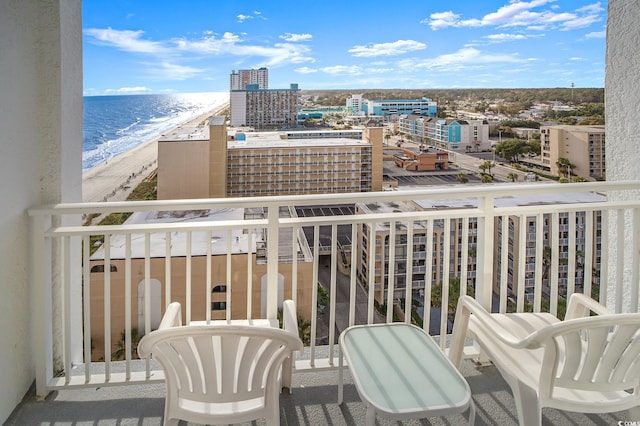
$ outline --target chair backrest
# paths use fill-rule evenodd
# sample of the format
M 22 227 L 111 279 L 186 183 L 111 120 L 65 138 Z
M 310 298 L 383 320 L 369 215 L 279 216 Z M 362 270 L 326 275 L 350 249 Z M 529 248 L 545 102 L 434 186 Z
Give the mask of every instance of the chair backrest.
M 634 391 L 628 396 L 638 398 L 638 388 L 640 377 L 640 314 L 602 315 L 564 321 L 544 328 L 537 333 L 531 341 L 530 347 L 543 346 L 545 350 L 540 380 L 540 396 L 547 399 L 552 398 L 554 387 L 566 388 L 589 391 Z
M 282 329 L 244 325 L 225 325 L 183 326 L 157 330 L 150 333 L 141 340 L 138 349 L 141 357 L 147 357 L 151 353 L 164 369 L 168 392 L 179 398 L 193 401 L 221 403 L 248 400 L 264 396 L 265 388 L 277 380 L 278 371 L 283 361 L 292 351 L 301 349 L 302 343 L 298 337 Z

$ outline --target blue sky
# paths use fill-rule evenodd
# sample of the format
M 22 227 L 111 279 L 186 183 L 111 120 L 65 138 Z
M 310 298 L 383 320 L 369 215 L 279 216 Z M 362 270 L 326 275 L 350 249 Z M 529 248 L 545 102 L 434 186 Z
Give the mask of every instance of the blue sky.
M 268 67 L 270 89 L 286 88 L 296 82 L 301 90 L 400 88 L 406 89 L 556 87 L 603 87 L 607 1 L 575 0 L 520 0 L 398 1 L 326 1 L 322 2 L 173 0 L 84 0 L 83 8 L 84 95 L 140 93 L 170 93 L 228 91 L 231 70 Z

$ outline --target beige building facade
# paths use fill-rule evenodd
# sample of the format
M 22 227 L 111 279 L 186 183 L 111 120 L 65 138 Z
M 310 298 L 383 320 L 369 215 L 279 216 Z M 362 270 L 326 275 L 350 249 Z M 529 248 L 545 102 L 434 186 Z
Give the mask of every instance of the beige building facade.
M 591 181 L 606 180 L 605 131 L 605 126 L 594 125 L 582 126 L 558 125 L 560 126 L 542 126 L 540 130 L 542 163 L 550 167 L 551 174 L 564 176 L 557 163 L 560 158 L 565 158 L 574 166 L 570 168 L 570 176 L 579 176 Z
M 383 128 L 364 128 L 360 140 L 350 137 L 334 137 L 331 132 L 316 138 L 307 137 L 306 132 L 300 132 L 305 136 L 297 138 L 295 132 L 281 133 L 277 132 L 249 133 L 238 135 L 230 141 L 224 117 L 211 117 L 208 127 L 184 128 L 160 140 L 158 144 L 158 199 L 201 198 L 213 198 L 324 193 L 368 192 L 382 190 L 383 168 Z
M 266 238 L 262 230 L 233 229 L 229 234 L 226 230 L 200 231 L 171 233 L 170 253 L 166 252 L 166 234 L 150 234 L 149 255 L 145 258 L 144 238 L 131 238 L 131 257 L 127 260 L 124 236 L 111 237 L 108 260 L 102 247 L 90 257 L 90 285 L 92 360 L 99 360 L 105 356 L 105 347 L 109 347 L 108 353 L 115 354 L 122 347 L 122 335 L 128 327 L 137 331 L 138 337 L 146 333 L 145 309 L 150 309 L 150 329 L 157 329 L 168 302 L 178 302 L 182 304 L 183 323 L 206 320 L 209 311 L 211 320 L 232 319 L 266 318 L 267 267 L 266 262 Z M 292 238 L 292 234 L 283 230 L 281 236 L 278 270 L 278 300 L 280 307 L 283 300 L 295 298 L 298 314 L 305 319 L 311 318 L 312 282 L 312 256 L 304 238 Z M 184 212 L 147 212 L 134 214 L 127 223 L 164 223 L 207 220 L 216 221 L 238 220 L 255 218 L 255 212 L 241 209 Z M 110 317 L 110 336 L 105 336 L 104 325 L 106 308 Z M 297 244 L 297 266 L 293 268 L 292 241 Z M 207 254 L 209 243 L 212 250 Z M 126 314 L 130 305 L 130 316 Z

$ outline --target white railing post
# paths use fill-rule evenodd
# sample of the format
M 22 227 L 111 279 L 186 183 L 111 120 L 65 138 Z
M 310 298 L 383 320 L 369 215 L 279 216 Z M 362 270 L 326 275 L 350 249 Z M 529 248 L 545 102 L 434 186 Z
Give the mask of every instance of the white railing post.
M 45 229 L 51 226 L 51 216 L 36 215 L 31 217 L 31 236 L 30 277 L 32 324 L 32 346 L 36 371 L 36 397 L 43 400 L 49 392 L 48 387 L 48 380 L 53 377 L 53 349 L 52 306 L 51 262 L 52 258 L 51 239 L 44 236 Z
M 476 298 L 485 308 L 490 309 L 492 300 L 493 272 L 494 244 L 494 196 L 490 194 L 478 198 L 478 206 L 481 210 L 482 214 L 478 219 L 477 251 Z
M 267 319 L 276 319 L 278 303 L 277 299 L 278 293 L 278 274 L 279 252 L 279 205 L 271 204 L 268 208 L 268 212 L 267 217 L 268 221 L 267 226 L 267 284 L 266 313 Z

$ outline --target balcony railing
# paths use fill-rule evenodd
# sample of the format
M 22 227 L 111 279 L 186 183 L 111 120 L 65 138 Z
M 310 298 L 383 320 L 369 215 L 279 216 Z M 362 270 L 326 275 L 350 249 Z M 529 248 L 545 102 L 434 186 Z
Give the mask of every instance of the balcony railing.
M 628 263 L 622 254 L 630 248 L 636 257 L 640 247 L 640 182 L 603 183 L 467 186 L 372 193 L 161 201 L 63 204 L 30 209 L 32 228 L 31 270 L 34 320 L 38 325 L 36 379 L 38 395 L 44 395 L 53 389 L 78 386 L 98 386 L 159 381 L 163 376 L 147 361 L 135 360 L 136 331 L 141 335 L 155 328 L 166 304 L 176 300 L 184 304 L 185 322 L 265 318 L 276 319 L 282 298 L 293 298 L 298 306 L 301 323 L 308 321 L 309 360 L 297 362 L 297 369 L 335 368 L 337 333 L 352 324 L 385 321 L 415 321 L 417 315 L 404 307 L 423 306 L 422 318 L 417 321 L 434 335 L 447 335 L 458 295 L 473 291 L 477 300 L 496 311 L 547 311 L 561 315 L 564 299 L 577 290 L 611 302 L 617 311 L 626 303 L 637 310 L 638 286 L 623 290 L 622 281 L 639 282 L 638 258 Z M 380 247 L 381 241 L 396 241 L 399 234 L 426 239 L 426 252 L 413 252 L 413 245 L 405 245 L 406 271 L 397 274 L 392 261 L 381 274 L 382 261 L 366 265 L 366 259 L 395 258 L 395 246 Z M 329 216 L 298 216 L 296 207 L 353 205 L 352 214 Z M 125 212 L 133 214 L 124 225 L 82 225 L 88 218 Z M 417 258 L 435 260 L 426 264 L 423 282 L 415 287 L 412 264 Z M 528 223 L 535 220 L 535 257 L 527 257 Z M 564 252 L 557 231 L 568 214 L 569 244 Z M 587 243 L 579 254 L 575 247 L 576 226 L 581 226 Z M 566 266 L 566 286 L 558 283 L 560 265 Z M 396 285 L 385 277 L 402 275 L 405 285 Z M 318 345 L 329 346 L 322 357 L 315 354 Z M 473 234 L 474 259 L 469 253 L 469 235 Z M 439 313 L 437 324 L 431 324 L 431 309 Z M 609 247 L 615 247 L 619 256 L 608 258 Z M 467 271 L 470 260 L 476 265 L 473 275 Z M 543 242 L 546 231 L 551 239 L 547 249 Z M 469 222 L 477 223 L 477 231 L 469 232 Z M 454 229 L 462 229 L 462 237 L 453 235 Z M 606 285 L 611 276 L 618 285 Z M 361 245 L 364 236 L 372 244 Z

